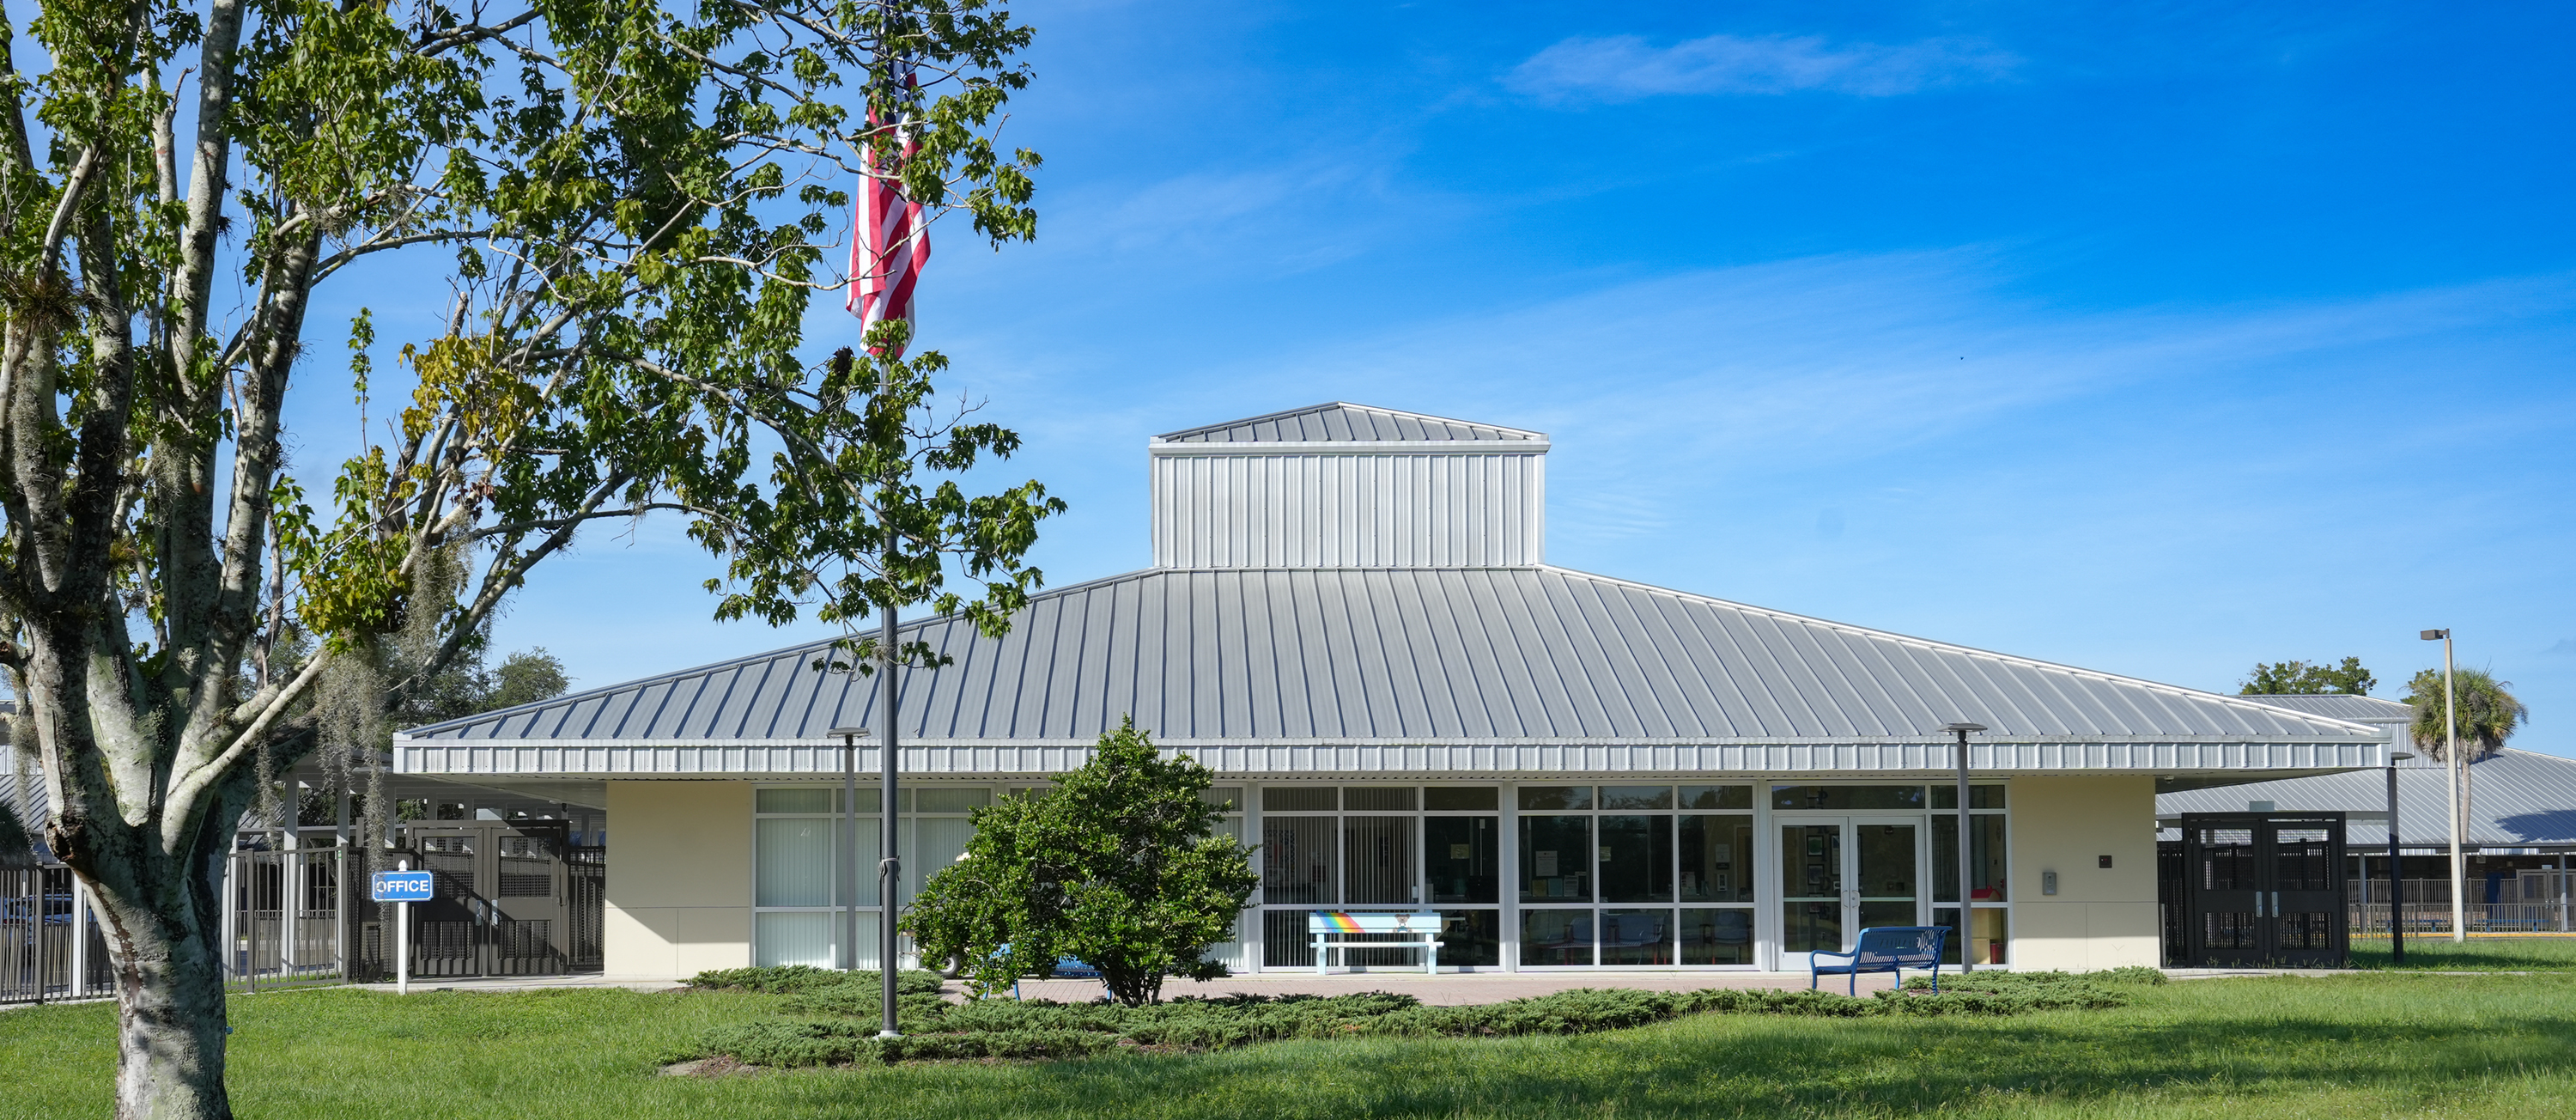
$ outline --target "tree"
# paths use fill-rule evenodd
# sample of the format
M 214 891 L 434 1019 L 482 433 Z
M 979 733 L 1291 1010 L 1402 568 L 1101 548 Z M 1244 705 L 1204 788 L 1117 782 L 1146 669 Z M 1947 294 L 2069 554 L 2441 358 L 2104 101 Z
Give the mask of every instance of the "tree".
M 2292 660 L 2275 663 L 2258 663 L 2249 677 L 2241 683 L 2240 695 L 2367 694 L 2377 681 L 2357 658 L 2348 656 L 2337 665 Z
M 495 710 L 544 701 L 561 695 L 569 689 L 571 681 L 561 660 L 541 646 L 530 650 L 514 652 L 485 676 L 487 689 L 486 710 Z
M 1231 940 L 1244 902 L 1258 882 L 1247 845 L 1214 832 L 1224 810 L 1202 798 L 1213 773 L 1184 754 L 1165 759 L 1131 720 L 1100 739 L 1084 766 L 1059 778 L 1055 790 L 1013 795 L 973 815 L 974 833 L 963 859 L 930 876 L 904 918 L 925 960 L 959 960 L 984 988 L 1006 987 L 1021 974 L 1051 975 L 1060 954 L 1097 966 L 1112 996 L 1130 1007 L 1156 1000 L 1167 976 L 1214 979 L 1228 975 L 1223 965 L 1204 956 L 1209 946 Z
M 995 633 L 1041 580 L 1023 561 L 1039 520 L 1063 508 L 1034 481 L 975 497 L 912 474 L 955 475 L 1017 449 L 1017 435 L 933 406 L 939 354 L 899 359 L 902 324 L 881 324 L 870 356 L 809 365 L 803 327 L 815 296 L 847 286 L 831 263 L 857 177 L 876 175 L 997 245 L 1033 235 L 1031 154 L 995 140 L 1031 32 L 982 0 L 757 0 L 666 8 L 649 0 L 340 4 L 309 0 L 37 0 L 28 43 L 0 53 L 0 656 L 48 787 L 47 840 L 94 892 L 119 977 L 119 1116 L 227 1117 L 216 889 L 236 823 L 285 765 L 314 750 L 338 783 L 379 757 L 389 719 L 457 663 L 505 598 L 594 521 L 672 514 L 721 561 L 719 617 L 860 619 L 883 603 L 937 602 Z M 319 514 L 287 460 L 286 423 L 336 396 L 297 378 L 317 295 L 394 253 L 452 293 L 439 325 L 402 342 L 395 376 L 375 367 L 376 321 L 363 307 L 347 328 L 362 449 L 339 466 Z M 370 412 L 390 379 L 399 407 Z
M 2474 762 L 2498 752 L 2528 716 L 2528 708 L 2510 693 L 2511 683 L 2498 681 L 2485 670 L 2457 668 L 2454 685 L 2457 735 L 2466 762 Z M 2416 709 L 2412 733 L 2415 743 L 2437 761 L 2446 761 L 2450 736 L 2445 723 L 2445 688 L 2441 669 L 2425 669 L 2412 676 L 2405 701 Z

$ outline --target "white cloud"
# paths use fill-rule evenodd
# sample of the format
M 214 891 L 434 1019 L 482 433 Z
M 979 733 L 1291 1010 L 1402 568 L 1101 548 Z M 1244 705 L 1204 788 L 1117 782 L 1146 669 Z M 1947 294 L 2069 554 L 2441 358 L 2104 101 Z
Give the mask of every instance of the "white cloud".
M 1780 94 L 1813 90 L 1861 96 L 1887 96 L 1999 78 L 2019 63 L 2019 57 L 1972 39 L 1937 38 L 1896 45 L 1861 43 L 1831 45 L 1817 36 L 1745 37 L 1721 34 L 1656 48 L 1638 36 L 1566 39 L 1540 51 L 1507 74 L 1505 84 L 1517 91 L 1550 100 L 1581 99 L 1618 102 L 1666 94 Z

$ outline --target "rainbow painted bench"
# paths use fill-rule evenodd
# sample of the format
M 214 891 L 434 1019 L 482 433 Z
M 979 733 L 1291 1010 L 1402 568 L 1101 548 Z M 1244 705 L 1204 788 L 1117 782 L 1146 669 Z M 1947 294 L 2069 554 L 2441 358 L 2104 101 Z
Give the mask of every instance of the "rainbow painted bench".
M 1309 913 L 1309 931 L 1315 955 L 1315 971 L 1321 975 L 1327 971 L 1328 949 L 1421 949 L 1425 972 L 1436 974 L 1440 932 L 1443 926 L 1441 915 L 1431 910 L 1406 913 L 1356 913 L 1318 910 Z M 1334 940 L 1359 935 L 1386 937 L 1405 934 L 1413 940 L 1378 940 L 1364 941 Z

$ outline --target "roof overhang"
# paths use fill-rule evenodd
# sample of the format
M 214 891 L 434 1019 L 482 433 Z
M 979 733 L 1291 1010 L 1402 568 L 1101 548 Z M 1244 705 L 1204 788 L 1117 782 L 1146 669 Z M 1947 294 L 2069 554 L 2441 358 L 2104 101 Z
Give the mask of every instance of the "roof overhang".
M 1503 778 L 1625 774 L 1758 776 L 1804 774 L 1949 774 L 1956 765 L 1955 747 L 1949 743 L 1624 741 L 1616 743 L 1164 740 L 1164 751 L 1185 754 L 1229 777 L 1397 774 Z M 726 778 L 837 776 L 848 764 L 867 774 L 878 770 L 879 748 L 810 741 L 711 740 L 617 743 L 592 741 L 396 739 L 396 770 L 417 775 Z M 2314 741 L 1997 742 L 1972 745 L 1970 769 L 1985 775 L 2148 774 L 2186 789 L 2387 766 L 2386 742 Z M 1087 760 L 1092 740 L 931 740 L 903 745 L 900 769 L 909 776 L 951 779 L 1033 777 L 1068 772 Z

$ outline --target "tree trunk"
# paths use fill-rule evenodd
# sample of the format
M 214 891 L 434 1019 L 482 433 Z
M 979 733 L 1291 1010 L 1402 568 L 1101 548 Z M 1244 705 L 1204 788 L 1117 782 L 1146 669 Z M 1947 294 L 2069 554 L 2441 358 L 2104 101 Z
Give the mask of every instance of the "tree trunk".
M 109 921 L 117 978 L 119 1045 L 115 1115 L 121 1120 L 228 1120 L 233 1116 L 225 1086 L 226 1044 L 229 1030 L 220 953 L 217 909 L 189 906 L 186 914 L 155 914 L 151 908 L 109 904 L 102 907 Z

